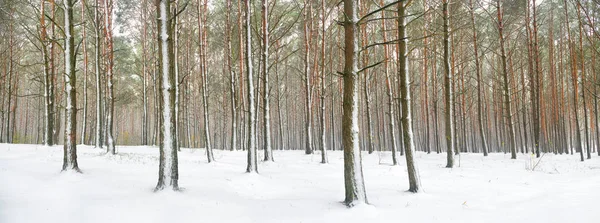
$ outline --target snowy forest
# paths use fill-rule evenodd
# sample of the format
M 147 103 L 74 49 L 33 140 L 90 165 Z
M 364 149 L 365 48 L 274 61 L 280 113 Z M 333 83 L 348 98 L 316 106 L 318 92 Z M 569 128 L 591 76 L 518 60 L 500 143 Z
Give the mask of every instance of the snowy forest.
M 221 222 L 392 222 L 402 219 L 423 222 L 598 222 L 600 167 L 599 87 L 600 83 L 600 0 L 107 0 L 0 0 L 0 185 L 0 222 L 157 222 L 202 220 Z M 88 212 L 85 208 L 114 212 L 114 216 Z

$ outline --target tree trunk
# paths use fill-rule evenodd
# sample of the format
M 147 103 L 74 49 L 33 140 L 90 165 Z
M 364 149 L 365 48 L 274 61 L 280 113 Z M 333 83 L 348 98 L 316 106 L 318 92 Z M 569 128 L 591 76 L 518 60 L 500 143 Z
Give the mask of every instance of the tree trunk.
M 304 14 L 304 23 L 303 27 L 304 31 L 304 50 L 305 48 L 304 57 L 304 70 L 305 92 L 306 101 L 305 108 L 305 130 L 306 134 L 305 147 L 305 154 L 313 154 L 312 139 L 312 103 L 311 94 L 312 90 L 310 86 L 310 78 L 311 74 L 310 67 L 311 36 L 310 31 L 310 21 L 307 17 L 312 16 L 307 9 L 311 3 L 309 2 L 305 3 Z
M 269 84 L 269 19 L 269 10 L 268 8 L 269 4 L 269 0 L 262 0 L 262 7 L 261 5 L 262 13 L 262 61 L 263 91 L 263 137 L 264 143 L 263 147 L 264 153 L 264 161 L 274 161 L 273 156 L 271 144 L 270 110 L 269 91 L 270 91 Z
M 251 173 L 258 173 L 257 156 L 256 139 L 255 134 L 256 122 L 255 115 L 256 111 L 254 97 L 253 74 L 252 58 L 251 19 L 251 9 L 250 0 L 244 0 L 245 20 L 245 54 L 247 86 L 248 99 L 249 107 L 249 112 L 247 117 L 248 121 L 248 129 L 249 137 L 247 137 L 247 152 L 248 152 L 246 172 Z
M 473 2 L 473 0 L 469 0 L 470 6 L 470 11 L 472 24 L 473 34 L 473 43 L 475 63 L 475 69 L 477 80 L 477 101 L 478 123 L 478 128 L 481 140 L 482 149 L 484 156 L 488 156 L 487 140 L 484 132 L 483 117 L 484 113 L 482 103 L 483 105 L 482 98 L 482 89 L 483 81 L 481 75 L 480 64 L 478 50 L 477 36 L 477 32 L 474 13 L 475 9 Z
M 106 67 L 107 77 L 107 102 L 106 100 L 107 114 L 106 132 L 107 140 L 107 153 L 116 154 L 115 144 L 116 144 L 113 136 L 114 126 L 114 103 L 113 80 L 113 72 L 114 62 L 113 55 L 112 16 L 112 11 L 113 7 L 112 0 L 104 0 L 105 20 L 105 38 L 107 50 L 106 61 L 107 69 Z
M 511 153 L 511 159 L 516 159 L 516 146 L 515 135 L 512 117 L 511 102 L 510 96 L 511 92 L 509 86 L 509 79 L 508 75 L 506 58 L 505 45 L 505 40 L 503 34 L 504 27 L 502 6 L 501 8 L 500 0 L 497 0 L 496 8 L 497 8 L 498 29 L 501 55 L 502 70 L 503 82 L 503 92 L 504 100 L 505 114 L 508 126 L 508 142 Z
M 82 39 L 83 61 L 83 78 L 84 76 L 83 85 L 84 83 L 83 90 L 83 99 L 82 124 L 81 137 L 80 141 L 82 145 L 86 143 L 85 137 L 86 139 L 87 121 L 87 112 L 88 102 L 87 97 L 88 99 L 87 92 L 88 76 L 87 69 L 88 63 L 86 33 L 86 25 L 84 22 L 82 25 Z M 85 11 L 86 5 L 85 0 L 81 0 L 81 20 L 84 21 L 86 20 L 85 15 Z
M 357 94 L 358 88 L 356 80 L 358 77 L 358 66 L 357 61 L 359 52 L 358 41 L 358 34 L 357 1 L 353 0 L 344 0 L 344 31 L 345 35 L 344 44 L 344 73 L 343 77 L 344 81 L 343 107 L 342 126 L 342 132 L 344 155 L 345 204 L 350 207 L 363 203 L 368 203 L 367 199 L 362 168 L 361 152 L 359 147 L 358 108 Z
M 100 47 L 101 43 L 100 38 L 101 34 L 100 27 L 100 21 L 99 2 L 100 1 L 96 0 L 95 5 L 95 12 L 94 16 L 95 24 L 95 62 L 96 84 L 96 125 L 95 148 L 102 148 L 104 142 L 102 133 L 103 121 L 102 96 L 101 78 L 100 67 Z
M 160 110 L 162 114 L 159 138 L 160 140 L 159 146 L 160 150 L 159 163 L 159 176 L 157 185 L 154 191 L 159 191 L 166 188 L 174 190 L 178 190 L 178 160 L 177 145 L 175 133 L 175 107 L 174 109 L 175 96 L 174 61 L 174 54 L 172 34 L 173 34 L 173 22 L 171 19 L 170 4 L 168 0 L 157 0 L 155 3 L 157 15 L 158 48 L 159 52 L 158 58 L 160 78 L 158 78 L 158 86 L 160 86 Z
M 237 108 L 238 104 L 236 94 L 236 78 L 235 74 L 232 69 L 232 60 L 231 29 L 230 12 L 232 5 L 230 0 L 226 0 L 226 11 L 225 43 L 225 47 L 226 67 L 228 74 L 230 78 L 230 84 L 231 106 L 231 141 L 230 150 L 233 151 L 239 149 L 237 146 L 237 118 L 238 120 L 237 112 Z
M 409 180 L 409 191 L 415 193 L 419 191 L 420 183 L 419 181 L 417 168 L 415 163 L 413 155 L 415 147 L 414 143 L 412 127 L 411 110 L 411 99 L 409 91 L 409 81 L 408 54 L 409 52 L 407 48 L 408 38 L 406 34 L 406 14 L 407 2 L 403 1 L 398 3 L 398 35 L 399 39 L 398 64 L 398 71 L 400 79 L 400 101 L 402 105 L 402 117 L 401 119 L 403 131 L 404 145 L 408 176 Z
M 44 131 L 44 145 L 49 146 L 54 146 L 53 136 L 54 128 L 54 98 L 53 92 L 54 86 L 54 81 L 53 74 L 52 70 L 50 66 L 50 59 L 48 54 L 47 45 L 48 43 L 46 38 L 47 34 L 45 24 L 45 0 L 42 0 L 41 3 L 40 23 L 41 31 L 41 38 L 40 36 L 42 51 L 42 55 L 44 63 L 44 110 L 45 108 L 44 117 L 45 122 Z
M 65 107 L 65 121 L 64 144 L 64 155 L 62 171 L 73 171 L 80 172 L 77 161 L 76 129 L 77 118 L 76 89 L 76 75 L 75 71 L 76 65 L 76 55 L 74 39 L 74 35 L 73 7 L 74 3 L 73 0 L 64 0 L 64 25 L 65 41 L 64 45 L 65 65 L 65 75 L 64 73 L 66 102 Z
M 447 147 L 447 168 L 453 168 L 454 162 L 453 152 L 454 150 L 454 128 L 452 107 L 453 101 L 453 94 L 451 88 L 451 83 L 450 62 L 450 47 L 449 41 L 450 37 L 449 22 L 449 11 L 448 6 L 450 0 L 442 0 L 443 16 L 443 36 L 444 76 L 445 112 L 445 135 Z

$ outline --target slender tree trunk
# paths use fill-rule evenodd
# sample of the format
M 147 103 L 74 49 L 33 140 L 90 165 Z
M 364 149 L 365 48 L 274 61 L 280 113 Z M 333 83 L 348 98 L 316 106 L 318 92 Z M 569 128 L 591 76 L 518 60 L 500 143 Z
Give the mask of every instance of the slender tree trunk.
M 103 121 L 102 96 L 101 78 L 100 67 L 101 62 L 100 59 L 100 47 L 101 43 L 100 39 L 101 35 L 100 27 L 101 23 L 100 24 L 99 0 L 96 0 L 95 5 L 95 12 L 94 16 L 95 24 L 95 62 L 96 84 L 96 125 L 95 148 L 102 148 L 104 142 L 102 133 Z
M 116 154 L 115 144 L 116 144 L 113 136 L 114 126 L 114 103 L 113 80 L 113 66 L 114 68 L 113 54 L 112 15 L 113 5 L 112 0 L 104 0 L 105 20 L 105 38 L 107 50 L 106 61 L 107 66 L 106 70 L 107 74 L 107 102 L 106 100 L 107 114 L 106 133 L 107 139 L 107 153 Z
M 509 86 L 509 81 L 506 58 L 505 45 L 505 40 L 503 34 L 504 27 L 503 14 L 502 7 L 499 0 L 497 0 L 496 5 L 497 10 L 498 28 L 501 56 L 502 69 L 503 83 L 503 88 L 504 104 L 506 120 L 508 125 L 508 142 L 511 153 L 511 159 L 516 159 L 516 145 L 514 129 L 512 117 L 511 102 L 510 96 L 511 92 Z
M 477 80 L 477 101 L 478 123 L 478 128 L 481 140 L 482 149 L 484 156 L 488 156 L 487 140 L 484 132 L 483 117 L 484 113 L 483 110 L 482 93 L 482 89 L 483 81 L 481 75 L 479 56 L 478 51 L 477 32 L 474 12 L 475 8 L 473 2 L 473 0 L 469 0 L 470 6 L 470 11 L 472 24 L 473 34 L 473 43 L 475 63 L 475 69 Z
M 247 86 L 248 99 L 249 107 L 249 112 L 247 117 L 248 121 L 248 132 L 250 135 L 247 139 L 247 149 L 248 155 L 246 172 L 251 173 L 258 173 L 257 156 L 256 140 L 255 133 L 256 123 L 255 114 L 256 110 L 254 98 L 253 70 L 252 61 L 252 54 L 251 23 L 251 4 L 250 0 L 244 0 L 245 28 L 245 54 Z
M 173 19 L 174 21 L 173 29 L 174 41 L 174 53 L 175 85 L 175 112 L 174 114 L 176 122 L 175 123 L 175 136 L 177 144 L 176 147 L 178 151 L 181 151 L 180 144 L 179 145 L 180 139 L 180 79 L 179 70 L 180 72 L 179 65 L 179 26 L 180 24 L 179 19 L 179 15 L 174 15 Z M 178 12 L 180 10 L 178 9 L 179 1 L 178 0 L 175 0 L 174 12 Z
M 83 90 L 83 100 L 82 123 L 81 143 L 81 144 L 85 144 L 86 140 L 85 141 L 86 136 L 87 124 L 87 110 L 88 104 L 87 97 L 88 99 L 87 93 L 88 75 L 87 70 L 88 63 L 86 33 L 86 25 L 84 22 L 82 25 L 82 39 L 83 61 L 83 78 L 84 76 L 83 85 L 84 83 Z M 85 0 L 81 0 L 81 20 L 85 22 L 85 11 L 86 5 Z
M 586 98 L 586 87 L 585 85 L 587 77 L 586 78 L 585 61 L 585 56 L 583 46 L 583 37 L 584 33 L 581 14 L 581 5 L 577 3 L 577 12 L 579 24 L 579 43 L 581 62 L 580 60 L 581 65 L 580 70 L 581 74 L 582 88 L 582 97 L 584 117 L 584 128 L 586 148 L 587 159 L 591 159 L 591 149 L 589 132 L 588 119 L 588 110 Z
M 408 40 L 406 32 L 406 14 L 407 2 L 403 1 L 398 3 L 398 36 L 400 40 L 399 42 L 398 61 L 398 71 L 400 79 L 400 101 L 402 105 L 402 117 L 401 119 L 403 131 L 404 145 L 408 176 L 409 180 L 409 191 L 415 193 L 419 191 L 420 183 L 419 181 L 417 168 L 414 159 L 413 154 L 415 148 L 412 129 L 411 108 L 411 99 L 409 91 L 409 86 L 410 80 L 409 80 L 408 55 L 409 52 L 407 48 Z
M 454 128 L 452 107 L 453 101 L 453 94 L 451 88 L 451 83 L 450 62 L 450 38 L 449 19 L 450 21 L 448 5 L 450 0 L 442 0 L 443 16 L 443 38 L 444 74 L 445 114 L 445 135 L 447 147 L 447 168 L 453 168 L 454 164 L 454 159 L 453 155 L 454 147 Z
M 321 30 L 322 34 L 321 43 L 321 73 L 320 77 L 321 77 L 320 83 L 321 87 L 320 92 L 320 107 L 321 111 L 320 115 L 321 137 L 321 163 L 328 163 L 327 151 L 326 142 L 326 130 L 325 125 L 326 127 L 325 114 L 325 96 L 326 92 L 325 79 L 325 36 L 326 32 L 325 25 L 326 16 L 325 11 L 325 0 L 321 0 Z
M 146 42 L 147 38 L 147 21 L 146 23 L 147 15 L 147 4 L 146 0 L 143 0 L 141 9 L 142 11 L 140 16 L 141 20 L 142 28 L 142 38 L 141 42 L 142 46 L 142 70 L 141 74 L 142 78 L 143 113 L 142 122 L 142 134 L 141 145 L 148 145 L 148 126 L 149 122 L 148 117 L 148 111 L 147 80 L 146 73 L 147 75 L 147 61 L 146 57 L 147 51 L 147 46 Z
M 269 30 L 269 0 L 262 0 L 262 37 L 262 61 L 263 91 L 263 137 L 264 143 L 263 147 L 264 153 L 264 161 L 274 161 L 271 143 L 270 110 L 269 91 L 270 93 L 269 80 L 269 37 L 270 39 Z
M 390 78 L 389 61 L 389 46 L 384 44 L 384 74 L 386 78 L 386 93 L 388 97 L 388 115 L 390 132 L 392 160 L 392 165 L 397 165 L 397 158 L 396 133 L 394 103 L 394 97 L 392 89 L 392 81 L 394 81 Z M 382 20 L 382 32 L 383 42 L 387 42 L 387 30 L 385 20 Z M 385 18 L 385 13 L 383 10 L 380 17 Z M 381 1 L 381 5 L 385 5 L 383 1 Z
M 226 7 L 225 36 L 225 47 L 226 67 L 230 80 L 231 109 L 231 138 L 230 140 L 231 144 L 230 150 L 233 151 L 239 149 L 237 146 L 237 118 L 238 120 L 237 112 L 237 108 L 238 104 L 236 94 L 236 77 L 233 71 L 232 66 L 232 58 L 231 27 L 230 12 L 232 5 L 230 0 L 226 0 Z
M 47 48 L 48 41 L 46 38 L 47 35 L 45 21 L 45 0 L 41 0 L 41 11 L 40 20 L 41 34 L 40 38 L 42 50 L 42 55 L 44 63 L 44 124 L 45 122 L 44 131 L 44 145 L 49 146 L 55 145 L 52 136 L 54 131 L 53 126 L 54 128 L 54 104 L 53 106 L 54 100 L 53 90 L 54 86 L 54 80 Z
M 583 163 L 584 157 L 582 145 L 580 126 L 579 121 L 578 106 L 578 102 L 579 96 L 578 98 L 579 90 L 577 68 L 577 64 L 574 47 L 574 44 L 571 38 L 572 37 L 569 26 L 569 22 L 568 7 L 567 0 L 565 0 L 564 3 L 565 15 L 566 19 L 567 39 L 568 42 L 571 61 L 571 76 L 573 88 L 573 111 L 575 120 L 575 143 L 576 151 L 580 153 L 580 158 Z M 570 153 L 573 154 L 573 152 Z
M 310 78 L 311 74 L 310 65 L 311 37 L 310 30 L 311 29 L 310 24 L 309 16 L 312 16 L 307 9 L 311 3 L 305 3 L 304 16 L 305 21 L 303 26 L 304 32 L 304 70 L 305 92 L 306 101 L 305 108 L 305 120 L 306 118 L 305 127 L 306 136 L 305 147 L 305 154 L 313 154 L 312 139 L 312 110 L 311 106 L 312 104 L 312 100 L 311 96 L 312 90 L 310 83 L 311 79 Z

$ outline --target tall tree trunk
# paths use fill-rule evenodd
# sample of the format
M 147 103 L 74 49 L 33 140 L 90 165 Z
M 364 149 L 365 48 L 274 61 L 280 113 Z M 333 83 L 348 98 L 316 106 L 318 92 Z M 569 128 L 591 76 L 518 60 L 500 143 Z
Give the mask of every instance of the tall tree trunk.
M 453 94 L 451 88 L 451 83 L 450 62 L 450 36 L 449 21 L 450 19 L 448 6 L 450 0 L 442 0 L 443 20 L 443 39 L 444 73 L 444 77 L 445 115 L 445 135 L 447 147 L 447 163 L 446 167 L 451 169 L 454 165 L 454 159 L 453 155 L 454 147 L 454 128 L 452 107 L 453 101 Z
M 237 108 L 238 104 L 236 94 L 236 77 L 234 71 L 233 73 L 232 64 L 231 25 L 230 14 L 231 6 L 232 8 L 231 0 L 226 0 L 226 11 L 225 43 L 225 47 L 226 67 L 230 80 L 231 110 L 231 141 L 230 150 L 233 151 L 238 149 L 237 144 L 237 118 L 238 120 L 237 112 Z
M 175 110 L 174 106 L 175 98 L 174 60 L 174 54 L 172 34 L 173 34 L 173 22 L 171 16 L 170 0 L 157 0 L 155 4 L 157 15 L 158 48 L 159 52 L 158 57 L 160 78 L 158 78 L 158 86 L 160 86 L 160 110 L 162 114 L 160 132 L 159 137 L 160 141 L 159 146 L 160 150 L 159 163 L 159 176 L 157 185 L 155 191 L 166 189 L 178 190 L 178 160 L 177 145 L 175 133 Z
M 41 34 L 40 38 L 42 51 L 42 55 L 44 63 L 44 124 L 45 122 L 44 131 L 44 145 L 49 146 L 55 145 L 52 137 L 54 130 L 54 105 L 53 94 L 54 82 L 53 73 L 50 65 L 50 60 L 47 47 L 48 42 L 45 21 L 45 0 L 41 0 L 41 11 L 40 20 Z
M 64 155 L 62 171 L 73 171 L 80 172 L 77 161 L 76 127 L 77 120 L 76 87 L 76 76 L 75 72 L 76 64 L 76 56 L 74 40 L 74 35 L 73 7 L 74 3 L 73 0 L 64 0 L 64 27 L 65 41 L 64 45 L 65 65 L 65 74 L 64 72 L 66 102 L 65 107 L 65 121 L 64 144 Z
M 179 145 L 180 139 L 180 91 L 179 58 L 179 23 L 180 25 L 179 19 L 179 15 L 175 14 L 173 18 L 174 22 L 173 28 L 174 42 L 174 53 L 175 85 L 175 112 L 174 114 L 176 122 L 175 123 L 175 136 L 177 144 L 176 147 L 179 152 L 181 150 Z M 175 0 L 174 11 L 176 14 L 179 10 L 178 8 L 179 2 L 178 0 Z
M 505 40 L 503 35 L 504 27 L 503 14 L 502 7 L 499 0 L 496 1 L 498 25 L 499 40 L 500 44 L 502 70 L 503 82 L 503 91 L 505 114 L 506 119 L 508 126 L 508 144 L 510 149 L 511 155 L 511 159 L 516 159 L 516 146 L 515 135 L 512 117 L 511 102 L 511 92 L 509 86 L 509 80 L 507 66 L 505 47 Z
M 591 159 L 591 151 L 589 131 L 588 120 L 588 109 L 586 99 L 586 88 L 585 84 L 586 82 L 585 57 L 583 46 L 583 39 L 584 31 L 582 22 L 581 11 L 581 5 L 577 3 L 577 12 L 579 24 L 579 43 L 581 62 L 580 60 L 581 65 L 580 70 L 581 74 L 582 88 L 582 97 L 584 117 L 584 128 L 586 148 L 587 159 Z
M 404 145 L 408 176 L 409 180 L 409 191 L 415 193 L 419 191 L 420 184 L 416 166 L 413 155 L 415 147 L 414 143 L 412 127 L 411 110 L 411 99 L 409 91 L 409 81 L 408 54 L 409 52 L 407 48 L 408 38 L 406 34 L 406 14 L 407 2 L 403 1 L 398 3 L 398 35 L 399 39 L 398 64 L 398 71 L 400 79 L 400 102 L 402 105 L 402 117 L 401 119 L 403 131 Z
M 396 133 L 394 103 L 394 97 L 392 89 L 392 84 L 393 80 L 390 78 L 389 61 L 389 47 L 386 43 L 384 46 L 384 74 L 386 78 L 386 93 L 388 97 L 388 115 L 390 132 L 392 160 L 392 165 L 397 165 L 397 158 Z M 382 20 L 382 34 L 383 42 L 387 42 L 387 31 L 386 24 L 385 20 Z M 385 18 L 385 10 L 382 10 L 381 15 L 382 18 Z M 384 5 L 384 1 L 382 0 L 380 5 Z
M 102 96 L 101 78 L 100 67 L 100 54 L 101 54 L 100 50 L 101 40 L 100 42 L 101 32 L 100 23 L 99 0 L 96 0 L 95 5 L 95 12 L 94 16 L 95 24 L 95 62 L 96 84 L 96 125 L 95 148 L 102 148 L 104 142 L 102 133 L 103 121 Z
M 87 112 L 88 102 L 87 98 L 88 98 L 87 94 L 88 74 L 88 67 L 87 69 L 88 63 L 87 49 L 86 32 L 86 25 L 84 22 L 82 25 L 82 39 L 83 61 L 83 78 L 84 76 L 83 85 L 84 83 L 83 90 L 83 100 L 82 123 L 81 143 L 81 144 L 85 144 L 86 140 L 85 141 L 86 136 L 87 124 Z M 86 5 L 85 0 L 81 0 L 81 20 L 85 22 L 85 11 Z
M 582 145 L 580 126 L 579 121 L 578 106 L 578 102 L 579 96 L 578 98 L 579 90 L 577 68 L 577 64 L 574 47 L 575 45 L 571 38 L 572 37 L 569 26 L 569 22 L 568 7 L 567 0 L 564 1 L 565 16 L 566 20 L 567 38 L 569 49 L 571 61 L 571 76 L 573 88 L 573 110 L 575 121 L 575 148 L 577 152 L 580 152 L 580 158 L 583 163 L 584 157 Z M 573 154 L 573 152 L 570 153 Z
M 473 34 L 473 43 L 475 63 L 475 69 L 477 80 L 477 101 L 478 123 L 478 128 L 481 140 L 482 149 L 484 156 L 488 156 L 487 140 L 484 131 L 483 117 L 484 113 L 483 111 L 482 90 L 483 81 L 481 75 L 479 56 L 478 52 L 477 33 L 475 18 L 474 12 L 475 8 L 473 2 L 473 0 L 469 0 L 470 6 L 470 11 L 472 24 Z
M 262 37 L 262 60 L 263 91 L 263 137 L 264 143 L 263 147 L 264 153 L 264 161 L 274 161 L 271 143 L 270 110 L 269 91 L 270 93 L 269 82 L 269 17 L 269 0 L 262 0 Z
M 142 11 L 140 16 L 140 20 L 142 25 L 142 37 L 141 41 L 142 47 L 142 70 L 141 74 L 142 78 L 143 115 L 142 120 L 142 134 L 141 145 L 148 145 L 148 126 L 149 122 L 148 117 L 148 109 L 147 76 L 146 78 L 147 70 L 147 61 L 146 57 L 147 51 L 147 46 L 146 42 L 147 38 L 147 21 L 146 23 L 147 15 L 147 4 L 146 0 L 143 0 L 141 9 Z
M 321 32 L 322 36 L 321 41 L 321 73 L 320 77 L 321 77 L 320 83 L 321 87 L 320 92 L 320 107 L 321 111 L 320 116 L 321 138 L 321 163 L 328 163 L 326 141 L 326 130 L 325 125 L 326 127 L 325 114 L 325 96 L 326 92 L 325 79 L 325 36 L 326 32 L 325 25 L 326 16 L 325 11 L 325 0 L 321 0 Z
M 201 4 L 200 0 L 198 0 L 198 24 L 199 30 L 200 70 L 200 75 L 202 92 L 201 92 L 203 100 L 204 139 L 207 158 L 207 162 L 211 162 L 214 161 L 214 157 L 212 149 L 211 138 L 210 133 L 209 110 L 207 90 L 208 84 L 207 85 L 208 77 L 208 69 L 206 59 L 207 55 L 206 50 L 206 45 L 207 31 L 206 26 L 207 8 L 208 6 L 206 0 L 204 0 Z
M 246 172 L 251 173 L 258 173 L 257 156 L 256 140 L 255 133 L 256 123 L 255 116 L 256 110 L 254 98 L 253 72 L 252 59 L 252 54 L 251 23 L 251 4 L 250 0 L 244 0 L 245 22 L 245 54 L 247 86 L 248 99 L 249 107 L 249 112 L 247 117 L 248 121 L 248 131 L 250 135 L 247 139 L 247 148 L 248 152 Z
M 309 7 L 311 3 L 307 2 L 304 7 L 304 23 L 303 27 L 304 41 L 304 67 L 305 94 L 306 99 L 305 110 L 305 130 L 306 134 L 305 147 L 305 154 L 313 154 L 312 139 L 312 97 L 312 89 L 310 85 L 310 79 L 311 73 L 310 66 L 311 36 L 311 28 L 309 16 L 312 16 L 311 12 L 307 12 Z
M 106 67 L 107 77 L 107 102 L 106 100 L 107 114 L 106 132 L 107 140 L 107 153 L 116 154 L 115 141 L 113 136 L 114 128 L 114 103 L 113 80 L 113 66 L 114 68 L 113 52 L 112 15 L 113 5 L 112 0 L 104 0 L 105 20 L 105 38 L 107 50 L 106 58 L 106 62 L 107 68 Z
M 355 0 L 344 0 L 344 34 L 344 73 L 343 77 L 344 81 L 343 106 L 342 127 L 342 133 L 344 153 L 344 169 L 345 191 L 345 204 L 349 207 L 363 203 L 368 203 L 367 199 L 362 168 L 362 162 L 361 153 L 359 145 L 358 108 L 357 94 L 358 88 L 356 80 L 358 79 L 358 57 L 359 53 L 358 40 L 359 33 L 358 28 L 357 8 L 359 3 Z

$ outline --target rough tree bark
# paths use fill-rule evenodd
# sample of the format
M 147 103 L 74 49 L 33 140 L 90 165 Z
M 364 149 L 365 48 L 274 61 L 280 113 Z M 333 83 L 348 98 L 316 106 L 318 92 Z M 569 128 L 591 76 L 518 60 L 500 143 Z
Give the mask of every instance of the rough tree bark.
M 409 181 L 409 191 L 415 193 L 419 191 L 420 184 L 417 169 L 413 155 L 415 149 L 413 131 L 412 132 L 411 105 L 411 99 L 409 91 L 409 85 L 410 81 L 409 79 L 408 56 L 409 52 L 407 47 L 408 41 L 408 37 L 406 33 L 406 15 L 407 1 L 402 1 L 398 3 L 398 36 L 399 40 L 398 63 L 398 72 L 400 80 L 400 101 L 402 109 L 402 115 L 401 119 L 403 131 L 404 145 L 407 169 Z
M 304 78 L 306 103 L 305 106 L 305 131 L 306 135 L 305 140 L 305 154 L 313 154 L 312 141 L 312 97 L 312 89 L 310 85 L 310 75 L 311 77 L 310 62 L 311 41 L 310 22 L 309 17 L 311 14 L 307 12 L 310 5 L 310 0 L 305 5 L 303 10 L 304 14 L 303 30 L 304 38 L 304 49 L 305 51 L 303 56 L 304 64 Z
M 65 71 L 64 75 L 66 103 L 65 108 L 64 154 L 62 171 L 71 171 L 80 172 L 77 161 L 76 127 L 77 120 L 76 87 L 76 75 L 75 71 L 76 65 L 76 55 L 74 39 L 74 31 L 73 10 L 74 0 L 64 0 L 64 28 L 65 40 L 64 47 Z
M 503 34 L 504 29 L 503 12 L 502 6 L 499 0 L 496 1 L 497 17 L 497 22 L 499 37 L 502 68 L 503 84 L 503 90 L 504 106 L 506 119 L 508 126 L 508 145 L 510 149 L 511 153 L 511 159 L 516 159 L 516 147 L 515 134 L 512 117 L 511 102 L 511 94 L 509 86 L 509 80 L 507 68 L 507 62 L 505 48 L 505 40 Z
M 344 85 L 343 98 L 342 137 L 344 153 L 345 204 L 350 207 L 360 204 L 367 203 L 367 199 L 362 168 L 362 164 L 361 153 L 359 145 L 358 108 L 358 88 L 357 84 L 358 74 L 358 56 L 359 52 L 358 41 L 358 19 L 357 13 L 358 2 L 355 0 L 344 0 L 344 61 L 343 81 Z
M 256 110 L 254 102 L 253 70 L 252 62 L 251 21 L 251 4 L 250 0 L 244 0 L 245 28 L 245 59 L 246 71 L 248 100 L 249 108 L 249 112 L 247 117 L 248 121 L 248 130 L 250 135 L 247 139 L 247 165 L 246 172 L 251 173 L 258 173 L 256 139 L 255 135 L 256 122 L 254 114 L 255 114 Z
M 225 40 L 225 47 L 226 67 L 230 80 L 231 110 L 231 139 L 230 150 L 232 151 L 236 150 L 237 146 L 237 122 L 238 118 L 237 113 L 237 106 L 236 87 L 236 77 L 233 71 L 232 66 L 232 56 L 231 29 L 230 12 L 232 5 L 230 0 L 226 0 L 226 14 Z
M 203 104 L 204 137 L 207 158 L 207 162 L 211 162 L 214 161 L 214 157 L 212 149 L 209 124 L 210 126 L 209 117 L 209 108 L 207 90 L 207 81 L 208 69 L 206 61 L 206 43 L 207 33 L 206 26 L 207 8 L 208 6 L 206 0 L 202 3 L 198 0 L 198 23 L 199 31 L 200 71 L 200 75 L 202 92 Z
M 263 89 L 263 138 L 264 142 L 263 146 L 264 154 L 264 161 L 274 161 L 271 143 L 270 115 L 270 109 L 269 94 L 270 90 L 269 85 L 269 10 L 268 8 L 269 4 L 269 0 L 262 0 L 262 7 L 261 5 L 262 13 L 262 56 L 262 63 Z
M 445 111 L 444 115 L 445 119 L 445 135 L 447 147 L 447 168 L 453 168 L 454 162 L 453 152 L 454 150 L 454 128 L 452 107 L 453 101 L 453 93 L 451 87 L 450 59 L 450 46 L 449 41 L 450 37 L 449 20 L 450 20 L 448 7 L 450 0 L 442 0 L 443 20 L 443 56 L 444 78 L 444 87 L 445 107 Z
M 158 50 L 158 57 L 160 78 L 157 78 L 160 89 L 160 110 L 162 114 L 160 121 L 159 146 L 160 150 L 159 163 L 159 173 L 158 182 L 155 191 L 159 191 L 166 188 L 174 190 L 178 190 L 178 161 L 177 144 L 175 134 L 175 118 L 174 114 L 175 90 L 174 68 L 173 41 L 172 37 L 173 29 L 173 22 L 171 16 L 169 0 L 155 0 L 155 5 L 157 14 Z
M 54 76 L 50 64 L 50 59 L 48 53 L 47 44 L 48 44 L 46 27 L 45 22 L 45 0 L 41 0 L 41 12 L 40 19 L 41 35 L 40 39 L 41 41 L 42 55 L 44 63 L 44 95 L 45 109 L 44 118 L 45 122 L 44 131 L 44 145 L 49 146 L 55 145 L 52 137 L 54 130 Z
M 113 4 L 112 0 L 104 0 L 105 23 L 104 27 L 105 29 L 106 53 L 106 72 L 107 78 L 106 82 L 107 86 L 107 98 L 105 103 L 107 103 L 106 126 L 107 148 L 107 153 L 116 154 L 114 135 L 114 100 L 113 81 L 114 71 L 113 73 L 114 61 L 113 45 L 112 22 L 112 18 Z

